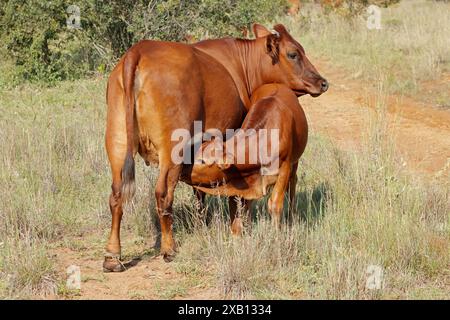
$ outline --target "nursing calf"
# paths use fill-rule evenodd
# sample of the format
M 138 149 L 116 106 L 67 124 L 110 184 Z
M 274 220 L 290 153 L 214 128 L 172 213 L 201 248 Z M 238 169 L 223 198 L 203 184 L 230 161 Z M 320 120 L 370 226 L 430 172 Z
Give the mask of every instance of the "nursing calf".
M 238 196 L 248 200 L 258 199 L 267 194 L 269 187 L 273 186 L 272 194 L 268 203 L 268 208 L 275 224 L 279 225 L 283 209 L 284 195 L 289 189 L 291 206 L 294 202 L 296 181 L 296 173 L 299 159 L 305 149 L 308 136 L 307 120 L 294 92 L 284 85 L 280 84 L 269 84 L 262 86 L 255 91 L 251 98 L 251 107 L 243 123 L 241 130 L 222 144 L 216 140 L 204 143 L 196 156 L 196 161 L 190 174 L 190 183 L 200 190 L 209 194 L 229 196 Z M 231 216 L 233 233 L 240 233 L 240 224 L 236 222 L 237 216 Z M 218 145 L 224 148 L 219 150 Z

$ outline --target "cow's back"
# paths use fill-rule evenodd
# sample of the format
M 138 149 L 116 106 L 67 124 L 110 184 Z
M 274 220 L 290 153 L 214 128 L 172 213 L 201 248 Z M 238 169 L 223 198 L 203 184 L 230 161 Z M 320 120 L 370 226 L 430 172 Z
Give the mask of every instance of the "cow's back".
M 224 67 L 213 58 L 189 45 L 178 43 L 147 40 L 139 42 L 126 53 L 140 56 L 136 68 L 134 82 L 134 92 L 136 99 L 136 144 L 139 152 L 148 163 L 157 162 L 161 149 L 170 149 L 179 141 L 171 141 L 172 133 L 178 129 L 189 130 L 193 135 L 194 121 L 201 121 L 203 129 L 216 128 L 223 132 L 228 128 L 238 128 L 242 122 L 243 116 L 243 106 L 233 80 Z M 121 132 L 115 134 L 124 140 L 125 124 L 125 106 L 123 102 L 125 99 L 122 76 L 124 59 L 123 57 L 111 74 L 108 84 L 108 113 L 112 115 L 120 113 L 120 117 L 111 116 L 109 122 L 111 127 L 119 128 Z M 109 90 L 111 86 L 115 90 Z

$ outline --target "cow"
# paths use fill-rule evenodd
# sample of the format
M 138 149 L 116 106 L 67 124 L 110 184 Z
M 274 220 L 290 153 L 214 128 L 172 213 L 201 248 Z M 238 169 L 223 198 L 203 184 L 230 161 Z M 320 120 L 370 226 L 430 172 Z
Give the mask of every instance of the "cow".
M 171 261 L 175 253 L 175 246 L 172 229 L 172 206 L 175 188 L 179 179 L 183 165 L 172 162 L 171 152 L 177 141 L 171 141 L 171 134 L 177 129 L 193 130 L 194 121 L 202 121 L 202 131 L 213 127 L 224 133 L 226 129 L 239 128 L 250 105 L 250 97 L 254 90 L 265 83 L 284 83 L 299 96 L 306 94 L 318 96 L 327 90 L 329 84 L 317 71 L 306 56 L 303 48 L 289 33 L 283 25 L 275 25 L 273 32 L 256 23 L 252 28 L 257 39 L 247 40 L 228 38 L 203 41 L 193 44 L 146 40 L 140 41 L 127 51 L 110 74 L 107 85 L 107 119 L 105 141 L 106 149 L 112 172 L 112 190 L 109 201 L 112 218 L 111 229 L 106 248 L 103 270 L 107 272 L 119 272 L 125 269 L 121 261 L 120 226 L 123 213 L 123 204 L 132 198 L 134 191 L 135 168 L 134 157 L 138 152 L 146 163 L 159 165 L 159 173 L 155 188 L 156 208 L 161 228 L 161 253 L 166 262 Z
M 270 187 L 274 187 L 268 203 L 268 210 L 275 225 L 279 226 L 284 201 L 284 195 L 289 189 L 290 205 L 295 205 L 295 190 L 297 178 L 296 174 L 298 162 L 306 147 L 308 136 L 308 127 L 305 115 L 294 92 L 288 87 L 282 84 L 267 84 L 258 88 L 251 97 L 251 107 L 239 131 L 224 142 L 218 143 L 214 140 L 203 143 L 195 157 L 195 163 L 189 173 L 189 178 L 187 182 L 203 192 L 214 195 L 235 196 L 248 200 L 258 199 L 267 194 Z M 234 234 L 240 234 L 242 230 L 242 222 L 241 218 L 232 213 L 231 218 L 231 229 Z M 271 152 L 264 151 L 264 156 L 254 156 L 262 151 L 261 146 L 271 150 Z M 276 135 L 271 135 L 272 130 L 276 130 Z

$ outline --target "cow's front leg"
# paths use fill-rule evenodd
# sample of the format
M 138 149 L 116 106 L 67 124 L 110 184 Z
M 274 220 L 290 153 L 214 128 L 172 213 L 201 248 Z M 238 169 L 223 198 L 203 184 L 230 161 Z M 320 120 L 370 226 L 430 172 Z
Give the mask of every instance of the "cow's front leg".
M 157 213 L 160 221 L 161 231 L 161 247 L 160 251 L 165 261 L 168 262 L 172 261 L 175 255 L 175 244 L 173 236 L 173 212 L 172 208 L 174 197 L 174 193 L 177 182 L 178 182 L 181 171 L 181 165 L 173 165 L 171 166 L 161 166 L 160 175 L 159 175 L 155 191 L 156 205 Z

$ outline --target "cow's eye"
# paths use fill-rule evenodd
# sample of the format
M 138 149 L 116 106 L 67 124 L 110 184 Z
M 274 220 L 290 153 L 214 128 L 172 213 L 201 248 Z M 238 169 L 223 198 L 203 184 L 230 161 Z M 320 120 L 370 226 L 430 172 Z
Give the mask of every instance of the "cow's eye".
M 296 60 L 298 56 L 298 53 L 294 51 L 295 52 L 289 52 L 287 53 L 287 57 L 292 60 Z

